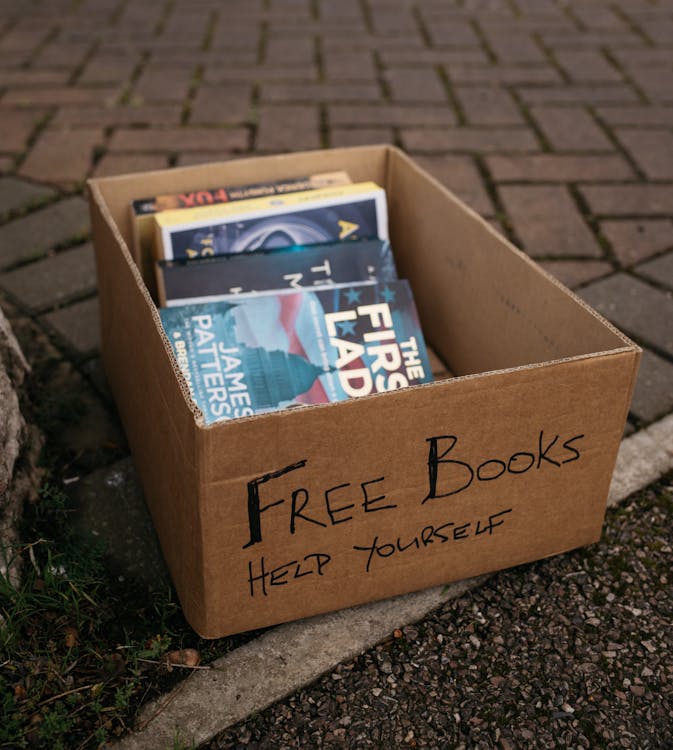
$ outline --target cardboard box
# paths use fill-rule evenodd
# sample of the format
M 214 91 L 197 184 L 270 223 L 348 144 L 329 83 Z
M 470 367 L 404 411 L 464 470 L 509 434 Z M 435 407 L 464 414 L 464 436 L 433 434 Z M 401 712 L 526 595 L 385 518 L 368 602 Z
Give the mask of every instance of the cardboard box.
M 600 536 L 608 490 L 637 372 L 640 349 L 538 267 L 396 148 L 377 146 L 267 157 L 94 180 L 89 185 L 102 323 L 102 356 L 152 516 L 186 617 L 201 636 L 215 637 L 312 615 L 524 563 L 593 542 Z M 341 403 L 283 411 L 204 427 L 190 399 L 140 271 L 144 259 L 132 257 L 129 203 L 133 198 L 220 184 L 243 184 L 339 169 L 347 170 L 354 181 L 374 180 L 387 189 L 391 241 L 400 274 L 411 281 L 426 339 L 456 378 Z

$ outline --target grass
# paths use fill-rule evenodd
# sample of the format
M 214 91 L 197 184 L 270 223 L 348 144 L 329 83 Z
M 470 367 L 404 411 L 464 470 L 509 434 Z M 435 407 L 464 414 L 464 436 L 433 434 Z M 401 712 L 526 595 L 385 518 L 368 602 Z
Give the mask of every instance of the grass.
M 29 390 L 37 407 L 32 409 L 32 419 L 41 427 L 46 440 L 41 459 L 44 474 L 38 500 L 25 508 L 20 537 L 24 543 L 13 552 L 21 560 L 21 585 L 15 589 L 3 573 L 0 577 L 0 748 L 36 748 L 84 750 L 101 747 L 132 729 L 142 705 L 168 690 L 189 673 L 187 669 L 169 665 L 165 655 L 176 649 L 191 648 L 198 650 L 205 665 L 253 635 L 209 641 L 200 640 L 185 620 L 172 586 L 160 584 L 150 588 L 121 578 L 107 568 L 105 547 L 93 537 L 85 539 L 72 522 L 76 510 L 63 482 L 69 472 L 91 470 L 89 463 L 65 450 L 59 436 L 85 416 L 87 402 L 49 378 L 50 367 L 35 366 Z M 191 747 L 182 737 L 176 737 L 175 748 Z M 106 461 L 117 461 L 119 451 L 115 448 Z
M 24 568 L 21 588 L 14 589 L 5 576 L 0 575 L 0 714 L 5 718 L 0 724 L 0 748 L 96 748 L 126 732 L 133 724 L 141 704 L 169 688 L 186 675 L 185 670 L 171 668 L 163 657 L 171 650 L 189 647 L 198 649 L 207 662 L 233 647 L 232 639 L 202 642 L 185 622 L 171 588 L 150 591 L 123 586 L 109 575 L 104 562 L 104 550 L 99 544 L 78 539 L 69 529 L 68 521 L 71 511 L 68 496 L 49 479 L 43 486 L 39 501 L 29 513 L 24 524 L 35 540 L 17 550 Z

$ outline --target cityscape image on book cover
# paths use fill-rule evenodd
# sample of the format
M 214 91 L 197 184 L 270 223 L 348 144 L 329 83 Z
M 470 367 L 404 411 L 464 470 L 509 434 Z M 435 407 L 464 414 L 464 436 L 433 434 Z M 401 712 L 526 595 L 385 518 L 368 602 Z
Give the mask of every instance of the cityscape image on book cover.
M 273 411 L 295 405 L 333 402 L 427 382 L 432 379 L 428 357 L 408 283 L 403 280 L 384 284 L 366 283 L 263 295 L 242 295 L 234 300 L 160 309 L 161 319 L 193 398 L 202 411 L 206 422 Z

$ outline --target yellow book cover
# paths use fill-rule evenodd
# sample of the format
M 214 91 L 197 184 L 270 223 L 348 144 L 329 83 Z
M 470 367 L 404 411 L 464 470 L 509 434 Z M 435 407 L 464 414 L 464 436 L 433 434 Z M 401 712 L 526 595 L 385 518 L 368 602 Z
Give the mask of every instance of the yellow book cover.
M 155 215 L 157 256 L 166 259 L 204 257 L 295 245 L 307 245 L 338 240 L 371 239 L 388 239 L 386 198 L 385 191 L 372 181 L 348 185 L 270 196 L 196 208 L 164 211 Z

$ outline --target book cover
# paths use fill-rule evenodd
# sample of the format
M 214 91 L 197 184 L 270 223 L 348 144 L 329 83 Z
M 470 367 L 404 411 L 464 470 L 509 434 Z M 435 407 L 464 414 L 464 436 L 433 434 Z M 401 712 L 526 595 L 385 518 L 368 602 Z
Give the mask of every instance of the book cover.
M 243 295 L 231 300 L 159 309 L 161 319 L 193 399 L 202 412 L 206 423 L 258 414 L 301 405 L 334 402 L 432 381 L 432 374 L 410 287 L 406 279 L 385 283 L 364 283 L 263 295 Z
M 297 191 L 311 190 L 352 183 L 346 171 L 320 173 L 272 182 L 258 183 L 241 186 L 220 186 L 174 194 L 164 194 L 147 198 L 132 200 L 131 205 L 131 215 L 134 246 L 137 258 L 151 258 L 154 254 L 152 250 L 155 235 L 154 216 L 159 211 L 191 208 L 199 206 L 217 204 Z
M 207 257 L 222 254 L 248 252 L 252 250 L 315 244 L 338 240 L 369 239 L 373 238 L 388 239 L 386 198 L 383 190 L 372 181 L 338 187 L 299 192 L 198 208 L 162 212 L 155 215 L 156 229 L 156 250 L 160 259 Z
M 367 281 L 392 281 L 398 277 L 389 241 L 376 239 L 351 242 L 338 242 L 257 251 L 188 260 L 157 261 L 157 276 L 160 304 L 166 306 L 212 301 L 236 294 L 267 291 L 285 288 L 296 288 Z

